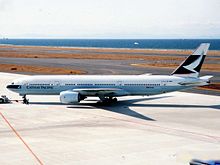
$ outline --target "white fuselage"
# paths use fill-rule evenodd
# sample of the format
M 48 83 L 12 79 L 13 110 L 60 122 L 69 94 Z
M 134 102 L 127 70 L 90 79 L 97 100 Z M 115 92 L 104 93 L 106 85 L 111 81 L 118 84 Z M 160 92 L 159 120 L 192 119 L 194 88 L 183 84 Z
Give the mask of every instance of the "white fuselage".
M 183 77 L 175 76 L 151 75 L 61 75 L 49 76 L 46 75 L 42 76 L 30 76 L 16 80 L 11 84 L 15 85 L 19 85 L 19 87 L 9 89 L 22 95 L 59 95 L 63 91 L 78 89 L 91 89 L 89 88 L 96 89 L 104 88 L 111 89 L 119 89 L 121 90 L 113 94 L 113 96 L 138 95 L 153 95 L 158 94 L 180 90 L 187 88 L 196 86 L 205 85 L 205 83 L 198 78 Z M 96 96 L 96 92 L 92 93 L 91 92 L 86 96 Z

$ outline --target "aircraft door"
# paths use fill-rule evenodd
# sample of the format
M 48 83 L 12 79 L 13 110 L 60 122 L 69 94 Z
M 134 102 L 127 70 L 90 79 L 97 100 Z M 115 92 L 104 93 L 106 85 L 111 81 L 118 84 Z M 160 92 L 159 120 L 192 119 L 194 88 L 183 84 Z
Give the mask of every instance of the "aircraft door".
M 60 82 L 59 81 L 55 81 L 54 85 L 57 87 L 61 86 L 60 85 Z
M 117 85 L 116 83 L 117 86 L 122 86 L 123 85 L 122 81 L 117 81 Z

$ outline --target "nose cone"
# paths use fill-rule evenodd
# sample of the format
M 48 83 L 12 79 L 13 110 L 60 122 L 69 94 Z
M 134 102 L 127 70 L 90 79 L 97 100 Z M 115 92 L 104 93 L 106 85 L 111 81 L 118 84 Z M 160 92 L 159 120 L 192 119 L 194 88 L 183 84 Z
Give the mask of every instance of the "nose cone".
M 21 85 L 7 85 L 6 88 L 10 90 L 19 89 L 21 88 Z

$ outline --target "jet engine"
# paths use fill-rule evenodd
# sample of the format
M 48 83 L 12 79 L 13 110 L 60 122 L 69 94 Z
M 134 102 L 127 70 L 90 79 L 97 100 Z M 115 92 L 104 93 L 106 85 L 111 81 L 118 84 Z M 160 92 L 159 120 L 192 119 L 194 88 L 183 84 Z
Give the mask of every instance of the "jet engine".
M 60 93 L 60 101 L 63 103 L 68 103 L 66 104 L 71 103 L 77 103 L 81 101 L 79 100 L 82 100 L 79 93 L 78 92 L 68 91 L 64 91 Z

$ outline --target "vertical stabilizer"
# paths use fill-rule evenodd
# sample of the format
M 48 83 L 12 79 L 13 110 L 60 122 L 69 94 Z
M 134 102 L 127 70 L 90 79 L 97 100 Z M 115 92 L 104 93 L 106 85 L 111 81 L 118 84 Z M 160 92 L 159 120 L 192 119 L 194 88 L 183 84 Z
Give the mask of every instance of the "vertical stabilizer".
M 171 75 L 185 76 L 190 77 L 198 77 L 203 63 L 205 58 L 208 51 L 208 49 L 210 45 L 209 43 L 202 43 L 194 52 L 192 55 L 188 56 L 188 58 L 183 62 L 175 69 Z

